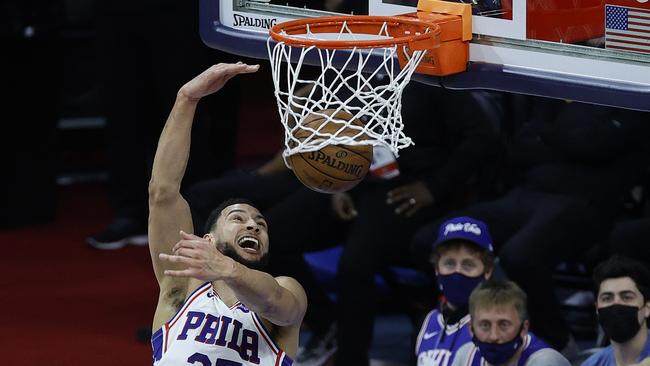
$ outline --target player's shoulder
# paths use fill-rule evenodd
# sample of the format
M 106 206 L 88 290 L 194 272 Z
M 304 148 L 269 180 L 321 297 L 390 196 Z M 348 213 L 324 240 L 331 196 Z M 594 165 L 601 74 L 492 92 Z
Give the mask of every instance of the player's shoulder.
M 295 278 L 287 276 L 277 276 L 275 278 L 279 285 L 286 289 L 290 291 L 297 296 L 304 296 L 306 300 L 305 292 L 302 286 Z
M 282 287 L 291 292 L 298 303 L 301 311 L 304 313 L 306 312 L 308 302 L 306 292 L 302 286 L 297 280 L 292 277 L 286 276 L 277 276 L 275 278 L 278 284 Z
M 279 284 L 284 287 L 286 286 L 284 285 L 294 286 L 298 286 L 302 288 L 302 287 L 298 281 L 294 278 L 289 276 L 277 276 L 275 277 L 274 277 Z

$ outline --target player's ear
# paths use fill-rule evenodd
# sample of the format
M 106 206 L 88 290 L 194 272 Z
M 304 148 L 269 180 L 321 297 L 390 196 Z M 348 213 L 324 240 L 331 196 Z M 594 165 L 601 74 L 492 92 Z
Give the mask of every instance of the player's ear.
M 212 242 L 213 242 L 214 237 L 213 237 L 212 233 L 206 233 L 203 237 L 203 238 Z

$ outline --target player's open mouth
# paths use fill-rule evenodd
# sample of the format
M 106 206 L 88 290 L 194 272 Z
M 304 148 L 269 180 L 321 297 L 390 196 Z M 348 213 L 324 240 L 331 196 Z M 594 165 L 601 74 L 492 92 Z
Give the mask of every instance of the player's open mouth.
M 247 252 L 252 253 L 257 253 L 259 249 L 259 242 L 257 238 L 250 236 L 245 236 L 240 238 L 237 242 L 238 245 Z

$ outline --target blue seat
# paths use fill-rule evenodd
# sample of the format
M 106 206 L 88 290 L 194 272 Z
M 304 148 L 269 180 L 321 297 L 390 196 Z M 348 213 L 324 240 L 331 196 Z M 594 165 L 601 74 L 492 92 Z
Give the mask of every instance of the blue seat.
M 325 250 L 306 253 L 303 256 L 310 266 L 313 273 L 320 284 L 335 298 L 334 292 L 336 288 L 336 274 L 339 262 L 343 249 L 342 244 Z M 378 274 L 375 275 L 375 284 L 380 294 L 389 293 L 393 287 L 402 285 L 406 286 L 421 287 L 429 286 L 430 282 L 429 278 L 424 274 L 414 269 L 397 266 L 392 266 Z

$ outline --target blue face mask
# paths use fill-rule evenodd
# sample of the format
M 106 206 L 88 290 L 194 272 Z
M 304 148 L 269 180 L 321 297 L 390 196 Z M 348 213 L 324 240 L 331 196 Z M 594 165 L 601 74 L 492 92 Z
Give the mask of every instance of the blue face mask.
M 499 344 L 483 342 L 479 340 L 474 335 L 472 340 L 475 345 L 479 348 L 482 358 L 492 365 L 501 365 L 508 361 L 517 351 L 523 343 L 522 337 L 520 335 L 521 327 L 516 336 L 511 340 L 507 342 Z
M 469 297 L 471 293 L 480 283 L 484 281 L 484 276 L 469 277 L 457 272 L 449 275 L 437 275 L 437 281 L 439 288 L 449 302 L 454 305 L 466 308 L 469 302 Z

